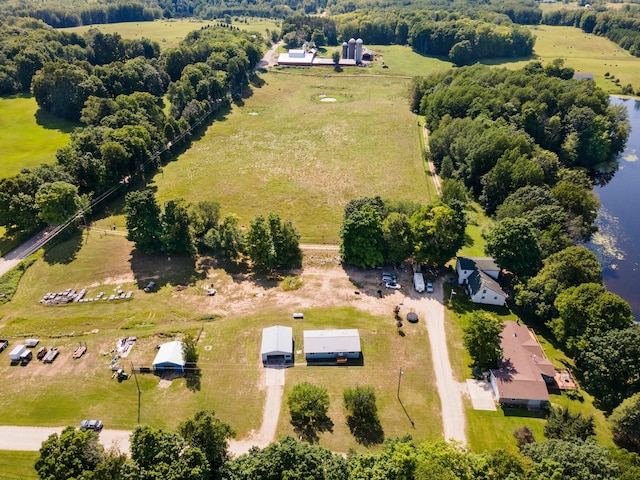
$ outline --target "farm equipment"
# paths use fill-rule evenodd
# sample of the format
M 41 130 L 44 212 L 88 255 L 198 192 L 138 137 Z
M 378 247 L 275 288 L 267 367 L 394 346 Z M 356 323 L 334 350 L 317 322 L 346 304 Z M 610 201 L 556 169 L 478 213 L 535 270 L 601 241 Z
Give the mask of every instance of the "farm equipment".
M 48 351 L 49 350 L 45 347 L 40 347 L 38 350 L 37 355 L 37 359 L 39 360 L 43 360 L 43 359 L 46 355 Z
M 74 359 L 78 359 L 80 358 L 86 353 L 87 349 L 86 342 L 84 345 L 80 344 L 75 350 L 72 355 L 73 360 Z
M 128 374 L 121 368 L 120 368 L 113 372 L 112 377 L 112 378 L 116 378 L 119 382 L 123 382 L 121 381 L 126 380 L 129 378 L 129 374 Z

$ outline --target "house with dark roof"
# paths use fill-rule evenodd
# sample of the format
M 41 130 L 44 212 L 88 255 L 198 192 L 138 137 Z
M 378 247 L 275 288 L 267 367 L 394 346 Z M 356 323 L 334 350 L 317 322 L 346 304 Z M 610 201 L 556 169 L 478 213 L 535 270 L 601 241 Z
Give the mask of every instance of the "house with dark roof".
M 467 287 L 472 302 L 499 306 L 503 306 L 508 298 L 508 294 L 503 291 L 498 281 L 500 272 L 500 268 L 492 257 L 457 257 L 456 268 L 458 276 L 458 283 Z
M 525 325 L 518 322 L 508 321 L 504 325 L 501 344 L 503 351 L 503 357 L 499 363 L 499 368 L 490 371 L 490 380 L 494 395 L 501 405 L 516 406 L 525 406 L 529 409 L 536 410 L 547 407 L 549 403 L 548 385 L 553 385 L 556 372 L 554 366 L 547 358 L 533 331 Z

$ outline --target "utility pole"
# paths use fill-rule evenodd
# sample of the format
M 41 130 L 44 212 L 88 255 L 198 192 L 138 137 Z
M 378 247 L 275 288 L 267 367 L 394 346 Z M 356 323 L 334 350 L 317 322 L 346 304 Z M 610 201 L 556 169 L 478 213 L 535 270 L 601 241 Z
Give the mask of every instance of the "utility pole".
M 140 420 L 141 400 L 141 393 L 138 382 L 137 377 L 137 375 L 133 367 L 133 363 L 131 361 L 132 374 L 133 372 L 134 376 L 138 393 L 138 406 L 137 423 L 140 424 Z
M 402 369 L 402 367 L 400 367 L 399 372 L 398 382 L 397 393 L 397 397 L 399 401 L 400 397 L 400 395 L 399 397 L 400 391 L 401 379 L 404 373 Z

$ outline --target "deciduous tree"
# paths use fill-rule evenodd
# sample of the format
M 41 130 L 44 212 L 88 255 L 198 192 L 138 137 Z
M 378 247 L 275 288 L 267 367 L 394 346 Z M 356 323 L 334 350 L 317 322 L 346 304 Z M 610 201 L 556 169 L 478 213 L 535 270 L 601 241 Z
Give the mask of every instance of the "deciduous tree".
M 570 440 L 574 438 L 585 440 L 595 434 L 595 425 L 593 416 L 583 416 L 580 412 L 573 413 L 566 407 L 562 407 L 552 408 L 547 419 L 544 430 L 545 436 L 550 439 Z
M 626 399 L 617 407 L 613 411 L 609 420 L 614 441 L 619 445 L 629 450 L 636 452 L 640 452 L 640 392 Z
M 442 266 L 452 258 L 462 246 L 464 242 L 464 234 L 466 226 L 466 221 L 462 212 L 457 212 L 447 205 L 437 203 L 423 207 L 412 215 L 410 222 L 412 227 L 414 239 L 414 252 L 415 260 L 419 263 L 424 263 L 436 266 Z
M 348 413 L 347 419 L 347 423 L 352 433 L 358 442 L 367 445 L 381 443 L 384 439 L 384 433 L 378 415 L 374 388 L 370 386 L 361 386 L 363 387 L 348 388 L 343 392 L 343 396 L 345 407 Z
M 520 277 L 526 277 L 536 273 L 541 265 L 541 251 L 530 222 L 522 218 L 505 218 L 498 223 L 488 236 L 485 249 L 488 254 L 494 257 L 497 262 L 501 267 L 514 273 Z
M 293 424 L 303 426 L 312 426 L 325 420 L 326 419 L 329 406 L 329 397 L 326 389 L 314 385 L 308 382 L 303 382 L 294 386 L 287 398 L 287 402 L 290 412 Z
M 340 254 L 344 263 L 364 268 L 371 268 L 382 264 L 384 260 L 384 242 L 381 215 L 373 205 L 366 204 L 348 214 L 345 209 L 345 217 L 340 234 L 341 239 Z
M 129 192 L 125 198 L 125 206 L 124 210 L 126 221 L 127 235 L 127 239 L 134 242 L 138 250 L 147 253 L 156 253 L 160 251 L 162 247 L 162 226 L 160 218 L 161 210 L 155 198 L 153 191 L 147 190 Z
M 501 335 L 504 325 L 499 319 L 489 312 L 481 311 L 474 311 L 470 317 L 468 325 L 464 330 L 463 342 L 472 357 L 474 364 L 482 368 L 494 368 L 502 356 L 501 339 Z

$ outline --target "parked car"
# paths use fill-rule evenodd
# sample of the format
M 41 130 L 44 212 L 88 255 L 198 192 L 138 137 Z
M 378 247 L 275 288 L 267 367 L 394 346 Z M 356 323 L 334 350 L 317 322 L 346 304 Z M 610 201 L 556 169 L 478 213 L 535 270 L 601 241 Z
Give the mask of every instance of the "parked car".
M 433 293 L 434 291 L 434 289 L 432 281 L 430 281 L 430 280 L 426 282 L 426 292 L 429 293 Z
M 84 419 L 80 424 L 80 428 L 84 430 L 91 430 L 98 431 L 102 430 L 103 426 L 103 422 L 100 420 L 94 420 Z
M 147 292 L 147 293 L 151 291 L 155 286 L 156 285 L 154 281 L 150 281 L 144 288 L 144 291 Z
M 401 287 L 402 286 L 394 282 L 387 282 L 386 284 L 385 282 L 385 287 L 389 289 L 400 289 Z

